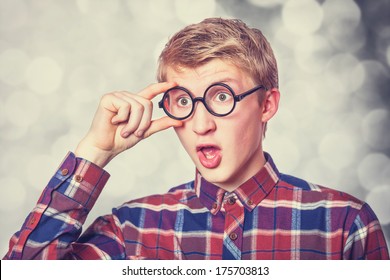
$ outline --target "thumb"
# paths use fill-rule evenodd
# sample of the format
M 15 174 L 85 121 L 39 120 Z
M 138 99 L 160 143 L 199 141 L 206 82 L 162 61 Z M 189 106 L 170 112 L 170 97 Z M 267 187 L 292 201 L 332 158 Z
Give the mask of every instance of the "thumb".
M 173 119 L 167 116 L 166 116 L 159 119 L 153 120 L 151 123 L 150 127 L 146 130 L 144 134 L 144 138 L 146 138 L 152 135 L 157 132 L 167 129 L 171 127 L 179 127 L 183 125 L 183 123 L 182 121 Z

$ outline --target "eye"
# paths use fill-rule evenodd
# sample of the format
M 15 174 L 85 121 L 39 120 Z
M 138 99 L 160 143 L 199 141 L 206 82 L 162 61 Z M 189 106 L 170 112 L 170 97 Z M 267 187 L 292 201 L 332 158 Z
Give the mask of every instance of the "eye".
M 179 106 L 184 107 L 189 106 L 190 102 L 191 104 L 191 99 L 188 97 L 179 97 L 177 100 L 178 107 Z
M 217 93 L 215 97 L 216 101 L 223 102 L 230 101 L 228 100 L 232 97 L 231 94 L 230 94 L 226 92 L 220 92 L 218 93 Z

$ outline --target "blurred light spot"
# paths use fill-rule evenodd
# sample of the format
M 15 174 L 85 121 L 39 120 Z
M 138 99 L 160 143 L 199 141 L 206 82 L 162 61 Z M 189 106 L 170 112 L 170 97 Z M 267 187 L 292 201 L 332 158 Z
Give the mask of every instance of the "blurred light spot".
M 340 1 L 336 0 L 328 0 L 323 3 L 324 19 L 324 25 L 326 28 L 328 36 L 333 45 L 340 49 L 352 52 L 360 49 L 365 42 L 365 34 L 359 25 L 361 18 L 361 11 L 355 2 L 351 0 Z
M 126 157 L 133 159 L 129 163 L 128 170 L 131 170 L 131 172 L 139 177 L 144 177 L 151 176 L 156 173 L 161 163 L 161 154 L 159 148 L 155 145 L 151 144 L 150 141 L 146 141 L 144 140 L 139 143 L 133 148 L 126 152 Z
M 6 125 L 1 129 L 0 138 L 0 139 L 8 141 L 15 141 L 20 139 L 24 137 L 26 134 L 28 130 L 28 126 L 23 126 L 23 127 L 11 125 Z
M 190 0 L 175 0 L 175 6 L 176 14 L 179 19 L 186 24 L 196 23 L 206 18 L 211 17 L 215 14 L 216 4 L 215 0 L 200 0 L 196 1 Z
M 8 212 L 15 211 L 19 211 L 20 207 L 26 202 L 26 190 L 25 188 L 19 179 L 12 177 L 0 178 L 1 193 L 0 200 L 0 211 Z
M 24 181 L 24 176 L 21 176 L 22 170 L 24 171 L 27 160 L 33 153 L 31 148 L 28 148 L 28 143 L 25 145 L 19 145 L 12 143 L 7 143 L 6 149 L 4 149 L 0 158 L 0 171 L 7 170 L 6 174 L 10 177 L 14 176 Z
M 184 148 L 180 143 L 181 142 L 177 141 L 177 144 L 173 146 L 172 144 L 171 147 L 177 147 L 178 151 L 178 157 L 177 159 L 181 166 L 181 172 L 187 174 L 187 178 L 189 178 L 193 179 L 195 172 L 195 165 L 190 157 Z M 178 138 L 176 136 L 176 135 L 174 137 Z M 168 160 L 171 158 L 167 158 Z
M 362 66 L 364 67 L 366 75 L 365 76 L 364 85 L 367 85 L 375 88 L 378 84 L 379 81 L 381 81 L 385 80 L 389 78 L 389 73 L 385 68 L 381 62 L 374 60 L 366 60 L 362 62 Z M 368 91 L 367 94 L 369 94 Z
M 175 14 L 174 9 L 174 1 L 170 0 L 166 0 L 152 1 L 149 0 L 147 4 L 147 8 L 148 12 L 155 20 L 155 22 L 159 22 L 160 26 L 165 23 L 166 24 L 170 21 L 174 19 Z M 141 10 L 144 9 L 141 6 Z M 143 1 L 144 6 L 145 8 L 145 4 Z
M 351 135 L 343 133 L 332 133 L 325 136 L 319 144 L 319 155 L 321 160 L 328 168 L 336 170 L 340 170 L 346 167 L 351 164 L 355 161 L 356 151 L 356 139 Z
M 376 187 L 384 184 L 388 184 L 389 180 L 390 168 L 390 160 L 385 154 L 377 153 L 371 153 L 366 156 L 360 163 L 358 166 L 358 177 L 362 186 L 369 191 Z
M 285 0 L 249 0 L 248 2 L 252 4 L 253 5 L 264 8 L 272 8 L 280 5 L 284 3 Z
M 98 102 L 81 102 L 76 98 L 70 100 L 64 104 L 62 109 L 65 117 L 71 125 L 73 133 L 86 133 L 88 130 L 91 124 L 96 111 Z
M 321 26 L 323 18 L 323 13 L 322 8 L 319 3 L 313 0 L 290 0 L 283 6 L 282 13 L 282 18 L 285 26 L 294 33 L 300 35 L 307 35 L 316 32 Z
M 382 224 L 389 224 L 390 222 L 390 202 L 389 204 L 390 198 L 390 185 L 386 183 L 386 185 L 379 186 L 375 188 L 370 191 L 366 198 L 366 202 L 372 207 L 379 220 Z
M 384 150 L 390 147 L 390 114 L 388 110 L 382 109 L 375 109 L 367 114 L 364 119 L 362 125 L 362 130 L 363 138 L 367 144 L 371 147 L 375 149 L 380 149 Z
M 380 62 L 373 60 L 366 60 L 361 63 L 365 73 L 364 80 L 362 86 L 354 94 L 355 98 L 360 101 L 360 104 L 355 104 L 361 106 L 363 111 L 366 106 L 364 104 L 379 104 L 383 103 L 383 99 L 381 97 L 381 93 L 377 91 L 383 91 L 382 86 L 386 86 L 382 83 L 387 80 L 389 76 L 388 72 L 385 68 Z
M 141 25 L 135 28 L 136 29 L 140 28 L 145 29 L 149 29 L 165 34 L 171 34 L 178 31 L 178 27 L 175 21 L 176 17 L 175 7 L 174 6 L 175 2 L 171 0 L 161 0 L 157 1 L 149 0 L 142 1 L 126 1 L 127 8 L 131 15 L 134 20 L 134 24 L 138 24 Z
M 366 190 L 360 187 L 360 183 L 358 178 L 357 175 L 356 165 L 355 164 L 351 166 L 342 170 L 342 172 L 338 172 L 340 175 L 339 181 L 338 185 L 333 185 L 333 188 L 347 193 L 350 194 L 359 199 L 364 200 L 367 194 Z
M 323 70 L 333 51 L 327 40 L 323 37 L 317 35 L 313 36 L 308 36 L 303 38 L 296 43 L 294 47 L 294 50 L 296 61 L 299 67 L 305 71 L 311 74 L 316 73 L 321 73 Z
M 324 116 L 326 116 L 328 120 L 333 120 L 338 117 L 333 113 L 345 113 L 345 107 L 349 105 L 350 100 L 350 96 L 351 92 L 347 89 L 341 80 L 335 75 L 323 75 L 321 80 L 321 84 L 316 86 L 313 90 L 318 97 L 319 111 Z M 317 119 L 320 117 L 317 115 Z
M 0 1 L 0 30 L 6 30 L 8 31 L 13 30 L 22 26 L 29 20 L 29 16 L 30 12 L 29 9 L 23 0 L 14 0 L 10 1 Z
M 358 89 L 361 87 L 365 79 L 365 70 L 362 64 L 356 57 L 349 53 L 335 54 L 328 62 L 324 71 L 325 75 L 331 79 L 336 79 L 340 81 L 335 87 L 341 91 L 341 94 L 349 93 Z
M 118 0 L 112 0 L 108 1 L 102 0 L 76 0 L 77 7 L 78 7 L 81 12 L 85 14 L 89 14 L 93 15 L 94 18 L 98 17 L 99 18 L 105 17 L 108 19 L 117 12 L 119 8 L 119 4 Z
M 359 27 L 353 30 L 351 30 L 345 27 L 341 26 L 332 25 L 329 29 L 328 35 L 327 37 L 332 44 L 332 45 L 341 50 L 346 51 L 355 52 L 359 50 L 363 47 L 366 42 L 366 37 L 363 29 Z
M 21 127 L 27 127 L 31 125 L 37 121 L 41 113 L 41 105 L 39 100 L 34 93 L 26 91 L 19 91 L 9 95 L 9 96 L 5 103 L 5 114 L 10 124 L 15 125 Z
M 344 26 L 348 28 L 352 29 L 358 26 L 360 22 L 361 18 L 361 12 L 359 7 L 354 0 L 345 0 L 341 1 L 337 0 L 327 0 L 322 4 L 325 17 L 325 24 L 336 24 L 341 27 Z
M 272 120 L 270 125 L 272 125 L 272 129 L 268 132 L 275 131 L 284 131 L 289 130 L 293 132 L 296 132 L 298 127 L 298 122 L 296 118 L 296 116 L 289 107 L 285 106 L 281 106 L 278 110 L 277 114 Z
M 165 47 L 166 43 L 167 43 L 167 39 L 163 38 L 165 39 L 161 40 L 155 44 L 155 49 L 154 47 L 153 55 L 154 59 L 153 60 L 156 64 L 156 70 L 157 68 L 157 63 L 160 55 Z
M 294 173 L 295 170 L 299 165 L 301 158 L 301 154 L 297 146 L 295 139 L 291 139 L 288 134 L 278 133 L 278 137 L 272 137 L 272 141 L 265 140 L 265 144 L 267 151 L 271 154 L 279 168 L 282 172 L 289 173 Z
M 182 166 L 181 162 L 170 161 L 170 162 L 165 163 L 163 167 L 164 172 L 161 175 L 162 182 L 162 186 L 167 186 L 172 187 L 180 185 L 191 181 L 194 180 L 195 169 L 194 167 L 194 172 L 191 174 L 184 172 L 182 172 Z
M 136 175 L 130 167 L 131 166 L 130 162 L 135 160 L 130 157 L 124 157 L 120 159 L 116 158 L 112 161 L 106 166 L 106 170 L 110 173 L 110 177 L 109 184 L 106 188 L 105 191 L 109 196 L 114 197 L 123 197 L 125 198 L 130 197 L 134 199 L 135 193 L 138 198 L 139 188 L 136 184 Z
M 31 156 L 27 159 L 26 170 L 26 178 L 29 184 L 33 186 L 37 191 L 42 191 L 45 185 L 46 186 L 50 179 L 54 174 L 59 163 L 59 159 L 55 159 L 48 155 L 39 154 Z
M 65 156 L 68 151 L 74 151 L 84 135 L 80 136 L 72 133 L 68 133 L 55 139 L 56 140 L 47 144 L 50 145 L 51 143 L 50 150 L 50 154 L 53 158 L 57 159 L 61 159 Z
M 26 53 L 18 49 L 8 49 L 0 54 L 0 80 L 6 84 L 16 86 L 14 85 L 19 85 L 25 81 L 25 74 L 27 66 L 29 63 L 29 59 Z
M 52 93 L 57 90 L 60 85 L 62 81 L 63 71 L 56 61 L 49 57 L 40 57 L 35 59 L 34 59 L 28 67 L 26 75 L 28 84 L 30 88 L 39 94 L 45 95 Z
M 297 119 L 308 116 L 309 115 L 316 110 L 316 108 L 318 105 L 319 97 L 313 90 L 313 88 L 311 88 L 310 81 L 296 80 L 291 79 L 288 83 L 283 86 L 283 92 L 285 93 L 282 98 L 283 98 L 282 102 L 291 110 Z
M 301 163 L 302 167 L 299 171 L 303 174 L 299 174 L 300 177 L 312 183 L 331 188 L 336 188 L 339 184 L 340 177 L 340 173 L 334 169 L 329 168 L 328 165 L 324 164 L 322 159 L 317 158 L 313 158 Z
M 107 81 L 101 70 L 97 65 L 87 65 L 78 67 L 72 70 L 68 82 L 68 87 L 73 97 L 80 98 L 80 100 L 87 101 L 97 100 L 104 94 L 107 85 Z M 78 96 L 81 92 L 82 96 Z
M 282 25 L 281 25 L 276 28 L 276 29 L 274 42 L 273 47 L 276 53 L 281 54 L 284 52 L 288 53 L 284 55 L 289 56 L 284 58 L 280 60 L 285 62 L 279 66 L 283 67 L 284 65 L 288 65 L 288 62 L 290 58 L 291 60 L 290 53 L 290 49 L 292 45 L 292 42 L 295 42 L 297 38 L 296 34 L 292 33 L 286 26 Z M 280 46 L 276 43 L 281 43 L 281 46 Z M 291 68 L 287 70 L 291 71 Z M 282 69 L 279 69 L 279 73 L 280 71 Z

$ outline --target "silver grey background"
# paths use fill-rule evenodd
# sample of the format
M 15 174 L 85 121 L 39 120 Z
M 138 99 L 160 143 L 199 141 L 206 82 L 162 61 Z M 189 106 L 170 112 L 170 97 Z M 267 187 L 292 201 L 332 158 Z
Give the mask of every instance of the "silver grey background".
M 186 25 L 213 16 L 239 18 L 263 31 L 273 46 L 279 65 L 281 98 L 280 111 L 270 123 L 264 146 L 272 155 L 280 170 L 316 183 L 344 191 L 368 202 L 379 217 L 389 244 L 390 238 L 390 122 L 389 118 L 390 52 L 389 1 L 315 0 L 249 0 L 245 1 L 191 0 L 106 0 L 97 1 L 87 0 L 63 1 L 0 0 L 0 214 L 1 218 L 0 251 L 6 253 L 10 236 L 19 229 L 24 219 L 34 206 L 42 190 L 67 152 L 72 151 L 87 131 L 101 95 L 107 92 L 121 90 L 136 92 L 155 81 L 156 60 L 163 46 L 171 35 Z M 162 193 L 173 186 L 193 179 L 194 169 L 191 161 L 177 140 L 172 129 L 153 136 L 112 161 L 106 168 L 111 174 L 111 178 L 87 220 L 87 225 L 98 215 L 109 213 L 111 208 L 131 199 L 155 193 Z M 155 108 L 155 118 L 163 115 Z

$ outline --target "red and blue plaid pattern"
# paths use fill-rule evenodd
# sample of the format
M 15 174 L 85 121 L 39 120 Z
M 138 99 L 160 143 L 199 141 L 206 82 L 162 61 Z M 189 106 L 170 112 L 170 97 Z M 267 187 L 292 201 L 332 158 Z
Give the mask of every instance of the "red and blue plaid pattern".
M 92 164 L 69 153 L 43 192 L 34 210 L 30 213 L 22 227 L 10 240 L 10 248 L 4 259 L 390 259 L 384 236 L 376 216 L 367 204 L 345 193 L 315 185 L 294 177 L 279 173 L 270 156 L 266 154 L 267 163 L 258 173 L 230 194 L 208 182 L 198 172 L 194 181 L 174 188 L 164 195 L 154 195 L 128 202 L 114 209 L 110 215 L 100 217 L 82 234 L 82 226 L 109 177 L 105 171 Z

